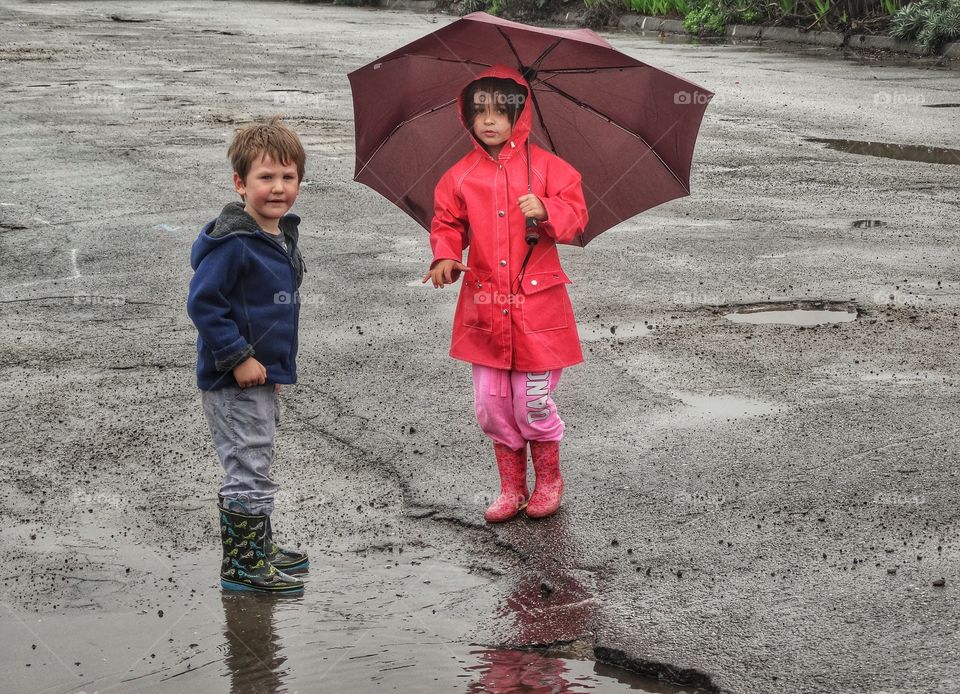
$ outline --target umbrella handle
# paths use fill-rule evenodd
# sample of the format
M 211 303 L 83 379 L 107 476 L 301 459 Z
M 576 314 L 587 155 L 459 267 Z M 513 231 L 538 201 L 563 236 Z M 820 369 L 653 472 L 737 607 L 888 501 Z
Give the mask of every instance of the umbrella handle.
M 537 219 L 527 217 L 526 220 L 525 242 L 532 247 L 538 243 L 539 237 Z M 528 193 L 532 193 L 530 143 L 529 134 L 526 142 L 527 158 Z

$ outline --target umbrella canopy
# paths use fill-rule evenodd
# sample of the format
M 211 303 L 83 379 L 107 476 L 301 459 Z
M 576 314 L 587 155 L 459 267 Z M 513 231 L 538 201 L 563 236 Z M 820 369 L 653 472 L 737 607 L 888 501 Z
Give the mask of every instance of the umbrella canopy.
M 566 160 L 581 173 L 590 222 L 575 242 L 581 246 L 620 222 L 657 205 L 688 194 L 691 161 L 702 116 L 713 94 L 699 85 L 625 55 L 589 29 L 555 30 L 529 26 L 478 12 L 466 16 L 349 74 L 353 94 L 356 134 L 356 180 L 379 192 L 428 230 L 432 219 L 434 187 L 443 173 L 473 147 L 469 137 L 457 115 L 457 96 L 470 80 L 495 63 L 514 67 L 527 79 L 532 91 L 532 141 Z

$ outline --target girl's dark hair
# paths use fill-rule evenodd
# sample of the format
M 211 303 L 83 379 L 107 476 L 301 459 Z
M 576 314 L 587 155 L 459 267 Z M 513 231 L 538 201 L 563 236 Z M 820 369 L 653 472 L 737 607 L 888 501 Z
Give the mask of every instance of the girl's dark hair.
M 464 122 L 469 126 L 472 122 L 476 113 L 474 98 L 477 93 L 486 93 L 492 95 L 495 103 L 503 105 L 512 125 L 516 124 L 525 103 L 527 95 L 527 89 L 509 78 L 484 77 L 470 83 L 464 91 L 462 102 L 462 114 Z

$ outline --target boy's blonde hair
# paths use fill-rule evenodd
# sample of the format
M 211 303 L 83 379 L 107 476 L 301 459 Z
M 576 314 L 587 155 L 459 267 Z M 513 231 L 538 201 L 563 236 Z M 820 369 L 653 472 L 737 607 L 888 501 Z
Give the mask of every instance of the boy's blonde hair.
M 293 163 L 297 166 L 299 181 L 303 180 L 305 168 L 305 151 L 296 133 L 281 123 L 281 118 L 278 114 L 265 122 L 237 129 L 228 150 L 227 155 L 231 162 L 234 171 L 245 181 L 252 165 L 259 155 L 268 156 L 276 162 L 282 165 Z

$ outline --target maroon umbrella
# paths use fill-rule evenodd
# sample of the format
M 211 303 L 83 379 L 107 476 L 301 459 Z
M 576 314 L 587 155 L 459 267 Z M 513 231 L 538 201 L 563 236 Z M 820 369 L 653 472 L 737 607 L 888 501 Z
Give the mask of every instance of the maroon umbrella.
M 689 194 L 690 166 L 701 119 L 713 93 L 696 84 L 625 55 L 590 30 L 553 30 L 529 26 L 477 12 L 466 16 L 349 74 L 353 94 L 356 134 L 356 167 L 354 179 L 376 190 L 429 230 L 433 209 L 433 191 L 441 175 L 473 146 L 457 115 L 457 95 L 471 79 L 493 64 L 513 66 L 525 76 L 532 89 L 533 120 L 532 141 L 568 161 L 581 173 L 590 222 L 576 242 L 581 246 L 620 222 L 657 205 Z

